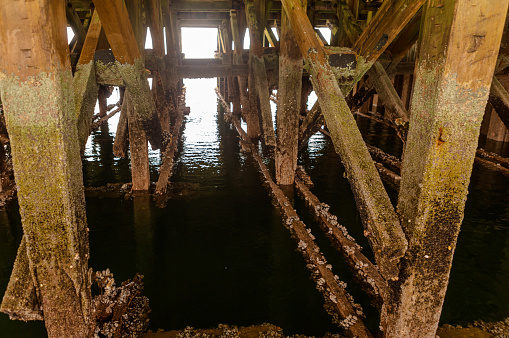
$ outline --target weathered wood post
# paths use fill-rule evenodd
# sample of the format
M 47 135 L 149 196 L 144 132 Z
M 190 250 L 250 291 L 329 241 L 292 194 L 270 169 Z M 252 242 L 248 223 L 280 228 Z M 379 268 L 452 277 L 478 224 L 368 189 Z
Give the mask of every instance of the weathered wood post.
M 245 2 L 246 14 L 246 18 L 249 26 L 250 42 L 250 52 L 249 56 L 250 76 L 249 93 L 250 100 L 252 103 L 251 110 L 251 114 L 256 114 L 259 121 L 260 129 L 262 137 L 262 144 L 265 152 L 272 155 L 276 144 L 270 104 L 270 96 L 265 64 L 263 57 L 262 40 L 266 20 L 264 16 L 265 14 L 261 1 L 249 0 Z M 259 108 L 254 111 L 253 106 Z
M 13 1 L 1 0 L 0 5 L 0 69 L 4 76 L 0 86 L 11 144 L 21 214 L 26 243 L 26 250 L 20 249 L 18 257 L 27 256 L 28 268 L 14 270 L 10 286 L 24 280 L 35 289 L 36 297 L 42 309 L 49 337 L 85 337 L 89 335 L 91 316 L 91 299 L 88 272 L 89 250 L 81 163 L 77 133 L 71 68 L 66 35 L 66 21 L 65 2 L 53 1 Z M 9 287 L 2 302 L 2 311 L 21 319 L 34 319 L 23 317 L 23 309 L 19 308 L 13 312 L 11 307 L 24 296 L 25 291 Z
M 143 127 L 141 116 L 137 111 L 135 107 L 135 100 L 140 100 L 139 104 L 145 104 L 147 98 L 140 95 L 133 97 L 133 88 L 128 86 L 125 97 L 127 101 L 129 140 L 129 147 L 131 162 L 132 190 L 148 190 L 150 186 L 150 174 L 148 152 L 148 140 L 146 132 Z M 144 41 L 144 28 L 142 18 L 142 1 L 138 0 L 127 0 L 125 2 L 134 34 L 142 60 L 143 59 Z M 136 72 L 143 72 L 144 70 L 136 68 Z M 139 63 L 144 63 L 140 59 Z
M 298 140 L 299 117 L 301 106 L 301 98 L 303 63 L 302 55 L 296 41 L 286 14 L 282 9 L 281 18 L 281 32 L 280 45 L 279 68 L 278 107 L 276 118 L 277 127 L 276 152 L 275 156 L 276 170 L 276 180 L 279 185 L 293 185 L 295 178 L 295 171 L 297 167 Z
M 234 49 L 233 64 L 243 64 L 243 60 L 242 56 L 244 35 L 246 28 L 244 23 L 245 21 L 245 10 L 230 10 L 230 20 L 232 36 L 232 39 L 234 43 Z M 236 76 L 234 83 L 234 90 L 233 113 L 235 115 L 239 115 L 250 110 L 248 95 L 245 84 L 246 80 L 245 76 Z
M 471 1 L 427 1 L 424 7 L 414 92 L 412 99 L 410 127 L 403 166 L 398 208 L 405 233 L 409 241 L 409 248 L 402 263 L 402 269 L 392 304 L 386 319 L 386 337 L 434 337 L 438 325 L 463 213 L 481 123 L 490 87 L 508 6 L 508 1 L 475 0 Z
M 164 41 L 164 32 L 162 9 L 162 5 L 160 0 L 151 0 L 146 2 L 147 14 L 152 38 L 154 55 L 155 55 L 157 69 L 154 73 L 152 88 L 159 118 L 163 135 L 163 149 L 168 145 L 171 132 L 170 113 L 173 107 L 171 106 L 173 102 L 172 93 L 173 89 L 169 83 L 166 68 L 166 64 L 163 58 L 165 54 Z

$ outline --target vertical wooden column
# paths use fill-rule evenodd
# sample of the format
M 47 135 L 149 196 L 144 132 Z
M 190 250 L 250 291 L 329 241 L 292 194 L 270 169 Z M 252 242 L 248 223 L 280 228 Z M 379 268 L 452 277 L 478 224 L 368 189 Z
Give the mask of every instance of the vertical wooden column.
M 222 24 L 220 29 L 224 47 L 224 53 L 222 63 L 228 65 L 233 65 L 232 37 L 231 39 L 231 26 L 228 20 L 223 20 Z M 224 98 L 229 102 L 233 102 L 234 98 L 233 76 L 229 76 L 225 78 L 226 80 L 226 86 L 228 95 Z
M 277 144 L 275 157 L 276 175 L 276 180 L 279 185 L 293 185 L 295 178 L 295 171 L 297 167 L 299 118 L 301 106 L 301 96 L 302 84 L 303 62 L 302 56 L 286 14 L 282 9 L 281 18 L 281 31 L 280 44 L 279 67 L 278 106 L 276 119 L 277 127 Z
M 253 71 L 250 66 L 247 83 L 248 95 L 248 102 L 247 109 L 244 113 L 244 118 L 246 122 L 247 126 L 247 133 L 251 140 L 259 139 L 260 133 L 260 123 L 258 113 L 259 109 L 259 105 L 258 98 L 256 94 L 255 84 Z
M 393 308 L 389 307 L 385 324 L 387 337 L 434 337 L 438 325 L 461 222 L 482 119 L 498 52 L 509 1 L 471 0 L 452 1 L 428 1 L 423 8 L 424 17 L 419 40 L 420 45 L 417 63 L 415 84 L 411 107 L 411 121 L 403 165 L 398 207 L 405 233 L 409 241 L 409 248 L 403 261 L 401 275 L 397 284 Z
M 262 1 L 247 0 L 246 3 L 246 16 L 249 27 L 250 37 L 250 53 L 249 58 L 250 70 L 250 74 L 253 78 L 249 87 L 250 102 L 257 101 L 259 109 L 253 113 L 259 114 L 260 128 L 262 136 L 262 145 L 266 154 L 272 154 L 276 145 L 270 103 L 270 96 L 262 46 L 263 31 L 265 26 L 265 10 L 262 11 Z
M 401 93 L 401 100 L 403 104 L 405 109 L 409 109 L 410 103 L 410 97 L 412 89 L 412 83 L 411 79 L 412 75 L 408 74 L 404 74 L 403 77 Z
M 155 56 L 157 69 L 154 73 L 152 86 L 152 90 L 160 122 L 163 135 L 163 148 L 165 148 L 170 141 L 171 128 L 170 119 L 171 106 L 173 101 L 171 95 L 172 89 L 170 83 L 168 83 L 168 77 L 166 73 L 166 64 L 163 58 L 165 54 L 164 43 L 164 30 L 161 0 L 148 0 L 146 4 L 148 20 L 153 43 L 153 49 Z
M 12 277 L 2 303 L 2 311 L 18 319 L 35 319 L 24 317 L 24 308 L 16 308 L 16 303 L 23 300 L 26 290 L 14 288 L 21 281 L 30 281 L 43 312 L 45 323 L 49 337 L 85 337 L 90 335 L 91 299 L 88 272 L 89 251 L 81 161 L 77 133 L 71 68 L 66 33 L 65 1 L 15 1 L 1 0 L 0 5 L 0 52 L 1 92 L 10 140 L 26 249 L 20 248 L 18 258 L 26 255 L 27 260 L 18 260 L 18 269 L 14 268 Z
M 242 56 L 245 27 L 244 29 L 240 29 L 241 22 L 244 22 L 245 11 L 230 10 L 230 19 L 232 38 L 234 43 L 233 64 L 243 64 Z M 241 116 L 241 111 L 249 111 L 249 100 L 248 100 L 245 82 L 245 77 L 238 76 L 234 78 L 233 87 L 233 114 L 237 116 Z
M 167 100 L 169 101 L 170 117 L 174 124 L 178 115 L 179 106 L 178 99 L 182 85 L 182 80 L 179 80 L 176 69 L 176 67 L 179 63 L 181 58 L 180 35 L 180 30 L 177 15 L 170 4 L 169 6 L 163 9 L 165 21 L 167 53 L 168 57 L 166 64 L 166 79 L 165 84 L 168 95 Z
M 128 114 L 129 146 L 131 163 L 132 187 L 133 190 L 148 190 L 150 187 L 150 176 L 148 152 L 148 142 L 147 135 L 145 131 L 140 117 L 135 108 L 134 99 L 142 99 L 138 97 L 134 98 L 128 86 L 125 95 L 126 105 Z M 144 28 L 142 20 L 142 0 L 126 0 L 125 2 L 140 54 L 143 58 L 144 42 L 144 36 L 143 32 Z

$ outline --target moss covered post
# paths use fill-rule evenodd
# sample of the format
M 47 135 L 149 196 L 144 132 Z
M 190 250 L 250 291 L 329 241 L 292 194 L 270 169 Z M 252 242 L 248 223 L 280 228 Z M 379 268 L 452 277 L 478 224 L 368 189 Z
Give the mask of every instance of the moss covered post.
M 42 311 L 49 337 L 86 337 L 90 334 L 91 311 L 91 300 L 88 267 L 89 250 L 81 163 L 76 124 L 72 76 L 66 32 L 65 2 L 36 0 L 30 1 L 15 1 L 1 0 L 0 5 L 0 70 L 3 74 L 0 87 L 10 139 L 26 248 L 21 247 L 19 254 L 26 255 L 27 259 L 17 259 L 18 263 L 28 268 L 14 270 L 10 285 L 24 279 L 32 284 L 39 307 Z M 18 308 L 19 312 L 11 312 L 4 304 L 24 298 L 26 290 L 9 288 L 4 296 L 2 310 L 15 318 L 28 319 L 23 317 L 23 309 Z
M 398 207 L 405 233 L 409 241 L 409 248 L 403 260 L 399 281 L 394 286 L 394 296 L 385 319 L 386 337 L 434 337 L 437 329 L 461 222 L 482 119 L 496 62 L 508 5 L 508 0 L 494 2 L 490 0 L 459 0 L 455 1 L 429 1 L 424 5 L 414 91 L 412 99 L 410 126 L 403 165 Z
M 153 43 L 153 49 L 156 61 L 157 69 L 153 73 L 153 92 L 159 118 L 163 135 L 163 149 L 168 144 L 171 132 L 170 119 L 170 111 L 174 108 L 170 106 L 173 104 L 172 90 L 174 90 L 170 85 L 166 72 L 166 64 L 163 58 L 165 54 L 164 41 L 162 7 L 161 0 L 150 0 L 146 2 L 147 19 L 150 30 Z
M 132 189 L 135 190 L 147 191 L 150 187 L 150 174 L 148 152 L 148 142 L 147 133 L 143 126 L 143 119 L 138 108 L 136 110 L 136 101 L 140 102 L 142 100 L 146 103 L 150 102 L 154 103 L 152 94 L 149 92 L 144 94 L 143 97 L 139 95 L 132 95 L 138 90 L 132 86 L 127 85 L 127 90 L 125 96 L 127 102 L 129 141 L 129 147 L 131 162 Z M 131 24 L 141 57 L 143 59 L 144 41 L 144 29 L 142 15 L 142 0 L 126 0 L 125 3 Z M 134 77 L 144 76 L 145 68 L 136 69 L 135 72 L 128 75 L 133 77 L 133 82 L 138 82 Z M 143 64 L 140 58 L 135 64 L 142 68 Z M 158 121 L 160 133 L 160 125 Z M 143 82 L 147 81 L 146 78 Z
M 245 3 L 246 19 L 249 26 L 250 42 L 249 64 L 250 72 L 250 77 L 249 92 L 250 100 L 252 103 L 251 112 L 259 121 L 260 130 L 262 138 L 262 145 L 267 154 L 273 155 L 276 143 L 270 104 L 270 96 L 265 63 L 263 57 L 262 41 L 266 18 L 265 20 L 264 2 L 257 0 L 247 0 Z
M 276 118 L 277 128 L 277 144 L 275 157 L 276 175 L 276 180 L 279 185 L 293 185 L 295 178 L 295 171 L 297 167 L 298 141 L 299 117 L 301 106 L 302 76 L 303 70 L 303 61 L 301 53 L 285 11 L 282 9 L 281 18 L 281 33 L 280 44 L 279 67 L 278 106 Z

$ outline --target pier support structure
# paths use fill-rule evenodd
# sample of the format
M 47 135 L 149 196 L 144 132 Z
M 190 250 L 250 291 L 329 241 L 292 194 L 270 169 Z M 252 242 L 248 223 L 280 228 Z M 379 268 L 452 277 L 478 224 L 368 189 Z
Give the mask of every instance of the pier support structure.
M 283 9 L 281 17 L 281 33 L 280 44 L 279 67 L 278 108 L 276 117 L 277 129 L 276 152 L 275 156 L 276 170 L 276 182 L 281 185 L 293 185 L 295 178 L 295 171 L 297 167 L 298 143 L 299 117 L 301 105 L 303 62 L 301 53 L 285 11 Z
M 148 149 L 147 138 L 153 149 L 159 149 L 162 145 L 162 136 L 161 127 L 156 110 L 156 106 L 148 83 L 141 52 L 145 36 L 141 19 L 141 4 L 134 0 L 127 2 L 130 12 L 122 0 L 113 1 L 98 1 L 95 5 L 100 17 L 107 37 L 116 60 L 117 67 L 126 85 L 126 91 L 124 100 L 132 102 L 126 106 L 131 106 L 128 111 L 131 156 L 132 164 L 131 168 L 133 183 L 133 190 L 148 190 L 150 182 L 148 163 Z
M 18 281 L 26 281 L 25 286 L 33 287 L 36 295 L 32 301 L 37 303 L 42 311 L 49 337 L 85 337 L 89 335 L 91 318 L 91 299 L 88 272 L 88 262 L 89 252 L 81 162 L 77 131 L 71 68 L 66 35 L 66 11 L 64 2 L 32 1 L 7 1 L 0 1 L 0 69 L 2 73 L 1 92 L 10 140 L 24 234 L 25 249 L 21 247 L 18 253 L 18 269 L 14 269 L 8 289 L 3 300 L 1 310 L 15 318 L 32 319 L 33 309 L 38 307 L 32 303 L 32 309 L 16 306 L 26 300 L 26 289 L 15 288 Z M 27 260 L 20 259 L 26 254 Z
M 488 0 L 428 2 L 423 7 L 423 23 L 420 34 L 414 93 L 412 98 L 410 126 L 402 172 L 402 179 L 398 203 L 398 209 L 406 236 L 409 240 L 409 248 L 403 260 L 400 277 L 395 286 L 394 297 L 390 303 L 385 324 L 387 337 L 435 337 L 447 286 L 458 234 L 463 217 L 464 207 L 482 119 L 494 70 L 508 6 L 507 0 L 494 3 Z

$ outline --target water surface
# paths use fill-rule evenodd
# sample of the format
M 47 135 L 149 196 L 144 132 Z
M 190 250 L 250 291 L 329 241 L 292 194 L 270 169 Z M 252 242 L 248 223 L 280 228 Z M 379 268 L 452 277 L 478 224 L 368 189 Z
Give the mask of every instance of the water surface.
M 181 329 L 187 326 L 206 328 L 220 324 L 248 325 L 269 322 L 283 328 L 286 334 L 323 335 L 326 331 L 338 332 L 322 306 L 322 297 L 316 290 L 294 241 L 281 223 L 281 217 L 263 186 L 255 165 L 248 156 L 240 151 L 237 136 L 216 116 L 217 104 L 213 90 L 216 79 L 207 81 L 186 81 L 187 101 L 192 113 L 186 117 L 183 140 L 172 181 L 182 185 L 181 193 L 160 210 L 149 198 L 139 197 L 133 200 L 102 198 L 87 198 L 87 214 L 90 231 L 91 267 L 96 270 L 110 268 L 119 282 L 133 277 L 137 271 L 145 275 L 145 294 L 151 299 L 151 329 Z M 465 324 L 477 319 L 500 320 L 509 316 L 509 235 L 508 196 L 509 178 L 490 169 L 475 165 L 464 220 L 455 256 L 450 285 L 445 302 L 442 321 L 452 324 Z M 319 134 L 313 137 L 308 148 L 299 158 L 316 184 L 313 191 L 321 200 L 331 206 L 331 210 L 365 248 L 366 255 L 371 256 L 362 232 L 359 216 L 339 159 L 329 141 Z M 130 181 L 129 160 L 113 157 L 111 141 L 115 133 L 114 119 L 108 128 L 93 134 L 83 163 L 85 186 L 101 186 L 109 183 Z M 22 232 L 16 204 L 5 210 L 0 210 L 0 295 L 5 290 Z M 296 206 L 302 218 L 311 229 L 336 274 L 348 283 L 348 289 L 357 301 L 361 302 L 369 316 L 368 325 L 378 327 L 376 312 L 370 308 L 367 299 L 355 284 L 339 256 L 320 233 L 310 214 L 303 210 L 302 202 L 297 199 Z M 358 122 L 365 135 L 367 142 L 399 156 L 402 148 L 391 129 L 360 117 Z M 10 321 L 3 313 L 0 317 L 0 332 L 2 337 L 45 337 L 43 324 Z M 157 170 L 160 163 L 159 152 L 150 151 L 151 179 L 157 181 Z M 397 193 L 389 189 L 393 201 Z

